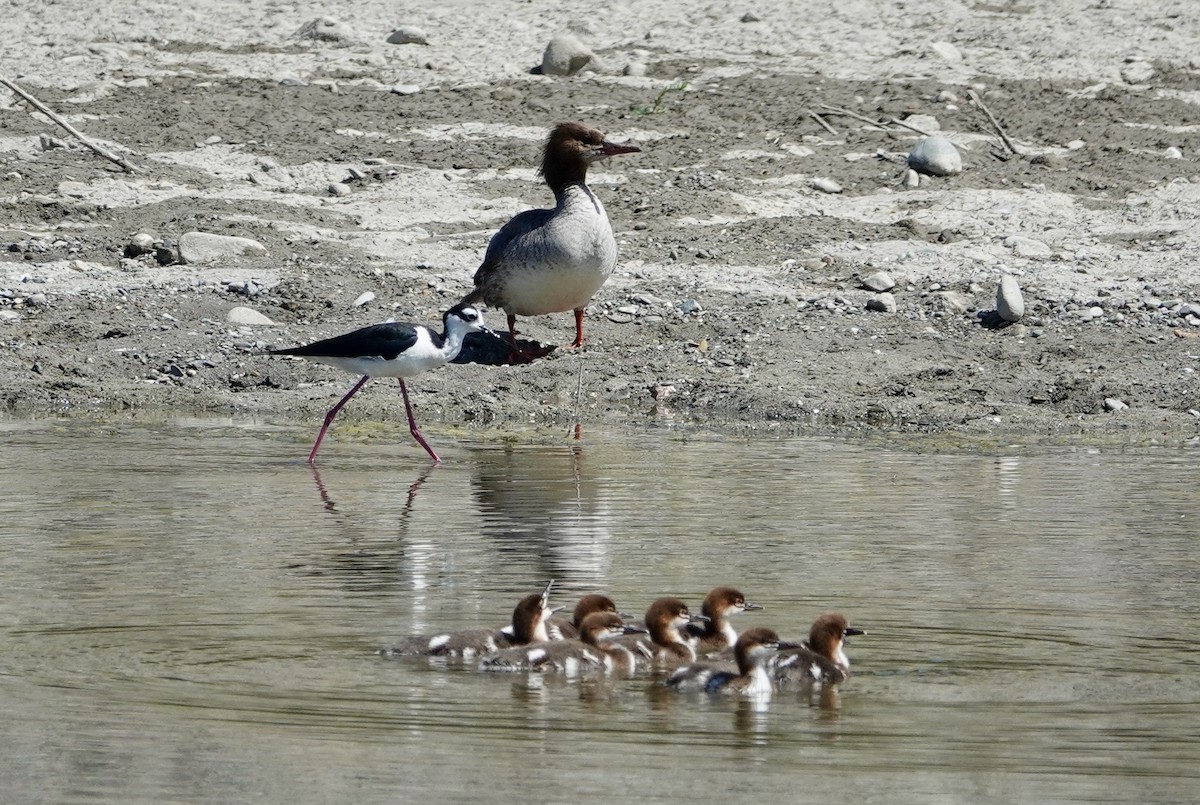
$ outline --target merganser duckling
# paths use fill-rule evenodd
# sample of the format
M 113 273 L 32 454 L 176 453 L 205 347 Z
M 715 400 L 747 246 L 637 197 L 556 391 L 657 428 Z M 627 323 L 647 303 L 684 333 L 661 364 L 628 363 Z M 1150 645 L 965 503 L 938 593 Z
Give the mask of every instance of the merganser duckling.
M 473 305 L 461 303 L 449 309 L 443 316 L 444 331 L 440 334 L 425 325 L 394 322 L 372 325 L 349 333 L 297 347 L 269 350 L 270 354 L 303 357 L 363 376 L 340 401 L 328 411 L 307 460 L 311 466 L 329 426 L 343 406 L 373 377 L 394 377 L 398 379 L 412 436 L 435 462 L 442 461 L 421 435 L 414 418 L 404 379 L 446 364 L 457 356 L 468 332 L 492 332 L 484 326 L 482 315 Z
M 468 305 L 480 302 L 506 310 L 513 361 L 518 354 L 516 343 L 516 317 L 574 310 L 577 334 L 570 347 L 580 347 L 583 342 L 583 316 L 586 305 L 615 269 L 618 248 L 603 204 L 585 182 L 589 165 L 605 158 L 641 151 L 636 147 L 610 143 L 601 132 L 575 121 L 556 124 L 546 142 L 540 172 L 555 196 L 555 208 L 529 210 L 516 215 L 492 237 L 483 261 L 474 275 L 475 289 L 461 300 Z
M 651 603 L 645 614 L 644 624 L 647 631 L 647 635 L 635 635 L 615 639 L 616 642 L 634 651 L 640 663 L 659 668 L 672 668 L 682 664 L 694 662 L 696 658 L 693 640 L 685 637 L 682 630 L 690 623 L 705 620 L 707 616 L 691 614 L 686 604 L 677 598 L 660 598 Z
M 740 591 L 730 587 L 717 587 L 707 595 L 702 605 L 702 612 L 709 620 L 697 624 L 693 623 L 685 627 L 685 636 L 696 639 L 695 647 L 696 653 L 701 656 L 733 647 L 738 638 L 738 634 L 728 619 L 730 615 L 746 611 L 761 610 L 762 606 L 748 602 Z
M 807 641 L 803 644 L 780 651 L 768 660 L 768 670 L 773 680 L 787 682 L 835 684 L 845 681 L 850 676 L 850 664 L 844 649 L 845 637 L 866 634 L 863 630 L 850 627 L 845 617 L 837 613 L 826 613 L 819 616 L 812 625 Z
M 779 636 L 773 630 L 762 627 L 755 627 L 745 631 L 739 636 L 734 645 L 736 669 L 725 663 L 696 663 L 676 669 L 665 681 L 666 685 L 680 691 L 702 691 L 710 693 L 727 693 L 751 696 L 768 696 L 772 693 L 774 686 L 764 664 L 768 657 L 782 645 Z
M 646 631 L 639 627 L 626 625 L 618 615 L 612 612 L 593 612 L 584 618 L 580 627 L 581 639 L 562 639 L 501 650 L 484 657 L 480 663 L 480 670 L 527 671 L 555 671 L 571 675 L 590 670 L 615 671 L 629 674 L 635 668 L 635 656 L 629 648 L 612 642 L 612 637 Z
M 602 594 L 588 594 L 580 598 L 573 611 L 572 618 L 569 620 L 561 616 L 556 616 L 550 619 L 547 625 L 547 630 L 552 640 L 581 639 L 581 625 L 586 617 L 594 613 L 615 613 L 623 620 L 628 617 L 618 611 L 616 604 L 610 597 Z
M 493 653 L 500 649 L 549 641 L 545 622 L 556 610 L 548 607 L 549 586 L 543 593 L 530 595 L 522 599 L 513 610 L 511 629 L 474 629 L 408 638 L 394 647 L 382 649 L 380 653 L 386 656 L 425 656 L 456 657 L 469 660 L 476 656 Z

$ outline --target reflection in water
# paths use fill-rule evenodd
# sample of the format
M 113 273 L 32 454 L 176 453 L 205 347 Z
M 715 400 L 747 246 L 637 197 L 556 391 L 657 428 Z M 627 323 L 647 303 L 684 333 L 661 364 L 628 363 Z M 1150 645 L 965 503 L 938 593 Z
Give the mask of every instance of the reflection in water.
M 584 445 L 576 444 L 565 447 L 521 448 L 509 446 L 500 451 L 478 451 L 471 489 L 482 520 L 482 532 L 502 554 L 514 554 L 513 558 L 538 562 L 544 574 L 565 580 L 569 588 L 604 587 L 610 564 L 610 549 L 612 538 L 612 513 L 599 482 L 588 466 Z
M 119 427 L 30 423 L 0 431 L 0 690 L 4 801 L 214 801 L 269 800 L 358 802 L 514 800 L 701 801 L 741 790 L 753 799 L 795 800 L 799 778 L 806 798 L 835 802 L 1192 801 L 1200 776 L 1194 755 L 1200 691 L 1194 647 L 1200 638 L 1200 560 L 1195 534 L 1197 455 L 1189 450 L 1109 453 L 1011 451 L 1013 456 L 914 454 L 814 440 L 735 441 L 663 430 L 564 447 L 481 446 L 455 452 L 443 466 L 397 469 L 391 447 L 352 443 L 316 475 L 293 463 L 295 440 L 267 427 Z M 780 690 L 767 705 L 730 696 L 681 696 L 650 680 L 482 674 L 452 663 L 382 661 L 372 650 L 407 634 L 502 623 L 519 597 L 552 577 L 562 579 L 562 596 L 601 588 L 634 612 L 662 593 L 696 601 L 716 583 L 735 583 L 764 608 L 752 621 L 797 637 L 823 610 L 842 610 L 873 634 L 853 645 L 853 678 L 839 689 Z

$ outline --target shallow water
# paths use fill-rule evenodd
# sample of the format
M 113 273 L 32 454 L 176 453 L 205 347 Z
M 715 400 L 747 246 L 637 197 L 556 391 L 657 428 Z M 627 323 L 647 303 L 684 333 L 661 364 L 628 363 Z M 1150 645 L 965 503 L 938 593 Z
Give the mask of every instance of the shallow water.
M 679 432 L 587 433 L 581 443 L 517 444 L 430 433 L 447 462 L 432 469 L 406 435 L 355 441 L 336 429 L 323 448 L 319 475 L 305 466 L 308 429 L 214 420 L 150 425 L 0 421 L 0 683 L 3 801 L 418 801 L 712 800 L 738 795 L 865 802 L 1192 801 L 1200 787 L 1200 716 L 1197 450 L 1123 452 L 1013 450 L 1009 455 L 938 455 L 809 439 L 736 440 Z M 779 694 L 768 703 L 668 695 L 646 678 L 612 681 L 493 675 L 376 657 L 375 649 L 410 633 L 503 623 L 516 600 L 553 578 L 557 604 L 598 589 L 637 613 L 657 594 L 675 594 L 696 605 L 711 586 L 732 582 L 766 610 L 739 619 L 800 637 L 818 611 L 837 608 L 870 633 L 848 646 L 856 675 L 834 695 Z

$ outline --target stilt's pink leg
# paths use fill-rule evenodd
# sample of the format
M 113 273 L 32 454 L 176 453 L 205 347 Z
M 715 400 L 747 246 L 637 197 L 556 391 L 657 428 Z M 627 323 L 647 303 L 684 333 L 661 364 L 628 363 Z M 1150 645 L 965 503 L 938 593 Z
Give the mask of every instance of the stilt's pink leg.
M 332 408 L 327 413 L 323 423 L 307 461 L 309 465 L 313 464 L 316 454 L 327 431 L 337 414 L 350 398 L 361 389 L 361 388 L 370 378 L 365 374 L 346 395 Z
M 441 463 L 441 459 L 428 444 L 419 432 L 413 413 L 407 392 L 406 386 L 402 378 L 398 378 L 410 427 L 410 432 L 414 438 L 426 451 L 433 461 Z

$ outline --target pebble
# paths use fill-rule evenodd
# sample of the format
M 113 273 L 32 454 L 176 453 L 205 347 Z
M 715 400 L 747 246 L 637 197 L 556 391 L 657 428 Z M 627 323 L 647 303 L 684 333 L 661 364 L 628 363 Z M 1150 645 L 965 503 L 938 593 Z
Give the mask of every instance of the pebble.
M 961 51 L 956 46 L 949 42 L 941 41 L 930 43 L 930 50 L 940 58 L 947 62 L 961 62 L 963 58 Z
M 886 292 L 878 294 L 867 301 L 866 308 L 871 311 L 889 313 L 895 313 L 897 309 L 897 305 L 893 294 Z
M 882 292 L 889 291 L 895 287 L 895 283 L 887 272 L 881 270 L 873 273 L 862 279 L 862 285 L 869 290 L 876 292 Z
M 541 66 L 542 74 L 547 75 L 567 76 L 575 74 L 586 67 L 595 57 L 593 52 L 575 37 L 569 34 L 559 34 L 551 39 L 544 52 Z
M 65 180 L 59 183 L 57 187 L 57 192 L 59 196 L 67 196 L 80 198 L 86 195 L 88 190 L 88 185 L 84 182 Z
M 940 299 L 944 308 L 955 313 L 964 314 L 970 310 L 973 305 L 973 301 L 970 296 L 956 291 L 940 291 L 934 293 Z
M 758 15 L 751 11 L 747 11 L 740 17 L 740 22 L 744 23 L 748 23 L 759 22 L 761 18 Z
M 996 300 L 996 312 L 1005 321 L 1014 322 L 1019 321 L 1025 314 L 1025 305 L 1022 292 L 1015 277 L 1011 275 L 1003 275 L 1000 280 Z
M 1092 306 L 1080 312 L 1081 319 L 1084 321 L 1090 321 L 1104 318 L 1104 312 L 1102 308 L 1098 306 Z
M 64 149 L 68 147 L 66 142 L 58 138 L 42 133 L 39 137 L 39 146 L 42 151 L 48 151 L 54 149 Z
M 408 25 L 402 25 L 391 33 L 387 38 L 387 43 L 398 45 L 413 44 L 428 45 L 428 40 L 426 32 L 420 27 Z
M 340 197 L 349 196 L 352 192 L 352 188 L 347 184 L 340 182 L 332 183 L 327 188 L 329 193 L 335 196 Z
M 907 189 L 915 189 L 919 187 L 920 183 L 920 174 L 916 171 L 910 168 L 905 170 L 905 174 L 903 180 L 903 186 Z
M 1103 403 L 1104 409 L 1110 412 L 1118 411 L 1127 409 L 1129 406 L 1123 401 L 1117 398 L 1106 398 Z
M 352 307 L 361 307 L 375 300 L 377 295 L 370 291 L 365 291 L 357 297 L 353 303 Z
M 20 314 L 14 311 L 8 310 L 0 310 L 0 322 L 12 323 L 20 320 Z
M 421 86 L 414 84 L 400 84 L 391 86 L 390 93 L 405 96 L 417 94 L 421 92 Z
M 638 62 L 634 61 L 627 64 L 623 69 L 623 74 L 627 76 L 641 77 L 647 75 L 648 68 L 644 62 Z
M 1134 61 L 1122 67 L 1121 72 L 1122 80 L 1129 84 L 1141 84 L 1149 81 L 1155 76 L 1155 68 L 1150 62 L 1144 61 Z
M 681 312 L 685 315 L 695 314 L 701 312 L 703 309 L 701 305 L 694 299 L 685 299 L 680 302 L 678 306 Z
M 1183 159 L 1183 153 L 1181 149 L 1175 146 L 1170 146 L 1164 150 L 1163 154 L 1164 158 L 1171 159 Z
M 226 317 L 227 322 L 231 324 L 246 326 L 274 326 L 275 323 L 269 318 L 263 314 L 251 308 L 240 306 L 229 310 Z
M 815 189 L 825 193 L 834 194 L 842 193 L 843 189 L 839 183 L 827 178 L 815 178 L 810 181 L 810 186 Z
M 46 294 L 40 292 L 36 292 L 28 296 L 27 303 L 32 306 L 39 306 L 47 304 L 47 298 Z
M 1052 255 L 1052 250 L 1048 245 L 1038 240 L 1018 235 L 1012 235 L 1005 239 L 1005 246 L 1012 248 L 1016 256 L 1031 259 L 1049 259 Z
M 907 160 L 908 167 L 919 173 L 936 176 L 949 176 L 961 173 L 963 169 L 962 159 L 957 149 L 949 139 L 941 135 L 932 135 L 919 141 L 909 154 Z
M 268 251 L 263 245 L 252 239 L 234 236 L 226 236 L 194 231 L 185 234 L 181 237 L 178 245 L 180 258 L 185 263 L 197 264 L 217 262 L 232 257 L 251 255 L 265 255 Z
M 154 237 L 146 233 L 138 233 L 131 238 L 125 249 L 125 256 L 130 257 L 134 257 L 153 252 L 155 247 Z
M 354 38 L 348 26 L 331 17 L 321 17 L 308 21 L 294 34 L 294 38 L 334 42 L 345 44 L 353 42 Z

